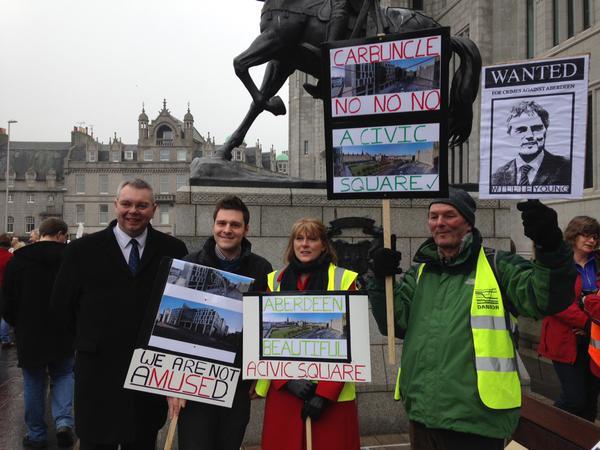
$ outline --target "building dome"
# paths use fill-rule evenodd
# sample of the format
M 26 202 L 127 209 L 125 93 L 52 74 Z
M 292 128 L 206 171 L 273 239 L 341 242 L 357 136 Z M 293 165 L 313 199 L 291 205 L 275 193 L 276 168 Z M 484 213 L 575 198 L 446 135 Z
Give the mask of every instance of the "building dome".
M 281 153 L 283 154 L 279 154 L 276 158 L 276 161 L 289 161 L 289 158 L 287 154 Z
M 145 112 L 145 110 L 143 107 L 141 114 L 139 116 L 138 121 L 143 122 L 148 122 L 148 117 Z
M 184 117 L 184 121 L 187 122 L 193 122 L 194 120 L 193 116 L 190 111 L 190 107 L 188 102 L 188 107 L 187 112 Z

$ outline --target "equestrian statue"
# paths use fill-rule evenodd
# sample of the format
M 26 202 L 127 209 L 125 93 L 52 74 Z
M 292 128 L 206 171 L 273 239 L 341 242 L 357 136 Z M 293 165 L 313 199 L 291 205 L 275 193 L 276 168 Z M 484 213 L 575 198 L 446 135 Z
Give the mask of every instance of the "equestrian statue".
M 323 65 L 320 43 L 345 39 L 408 32 L 440 27 L 439 23 L 418 11 L 405 8 L 388 7 L 384 9 L 379 6 L 379 0 L 258 0 L 265 2 L 261 12 L 260 33 L 246 50 L 235 58 L 233 62 L 235 72 L 252 97 L 252 103 L 241 124 L 217 151 L 216 159 L 231 161 L 232 150 L 242 144 L 249 129 L 259 114 L 266 110 L 276 116 L 286 114 L 285 104 L 276 94 L 293 72 L 299 70 L 320 79 Z M 470 136 L 473 116 L 472 104 L 477 96 L 481 66 L 481 59 L 477 46 L 467 37 L 451 36 L 451 49 L 460 59 L 460 64 L 453 77 L 450 94 L 449 115 L 449 146 L 460 145 Z M 267 63 L 260 89 L 254 82 L 249 73 L 249 69 Z M 305 91 L 318 99 L 323 91 L 315 85 L 304 84 Z M 199 164 L 192 162 L 191 176 L 208 175 L 197 168 Z

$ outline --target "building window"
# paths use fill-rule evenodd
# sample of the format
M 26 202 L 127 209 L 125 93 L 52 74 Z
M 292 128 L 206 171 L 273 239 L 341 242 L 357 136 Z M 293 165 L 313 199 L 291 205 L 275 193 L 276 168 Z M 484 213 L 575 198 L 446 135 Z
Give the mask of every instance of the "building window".
M 13 195 L 14 194 L 10 193 L 8 195 L 8 203 L 13 203 L 14 199 L 13 200 Z
M 7 219 L 7 233 L 14 233 L 14 217 L 12 216 L 8 216 Z
M 109 192 L 109 179 L 107 174 L 100 174 L 99 177 L 99 193 L 102 194 L 108 194 Z
M 152 161 L 153 159 L 153 152 L 150 148 L 150 150 L 144 150 L 143 153 L 143 157 L 144 161 Z
M 304 155 L 308 155 L 308 140 L 305 140 L 304 142 L 303 153 Z
M 49 194 L 47 197 L 47 202 L 50 203 L 54 203 L 54 201 L 55 199 L 53 194 Z
M 109 208 L 108 204 L 100 204 L 99 207 L 99 224 L 103 225 L 104 224 L 108 224 L 108 210 Z
M 189 177 L 187 174 L 177 174 L 176 177 L 176 190 L 180 190 L 178 189 L 182 187 L 188 185 Z
M 591 8 L 590 7 L 590 0 L 583 0 L 583 28 L 585 29 L 589 28 L 591 23 L 590 12 Z
M 112 158 L 112 162 L 120 162 L 121 158 L 121 154 L 120 151 L 113 151 L 111 152 Z
M 588 102 L 586 140 L 584 175 L 584 188 L 592 188 L 594 184 L 593 155 L 594 151 L 593 142 L 593 110 L 592 97 L 591 94 L 588 98 Z
M 169 176 L 165 176 L 161 175 L 159 178 L 159 190 L 161 194 L 168 194 L 169 192 Z
M 27 202 L 28 204 L 32 204 L 35 203 L 35 194 L 31 193 L 28 193 L 27 196 Z
M 173 146 L 173 140 L 174 136 L 173 132 L 170 127 L 166 125 L 162 125 L 157 131 L 157 145 L 162 146 Z
M 164 225 L 168 225 L 169 223 L 169 206 L 164 204 L 160 206 L 160 223 Z
M 9 187 L 14 188 L 15 179 L 16 175 L 10 174 L 9 173 L 9 178 L 8 185 Z
M 423 0 L 412 0 L 412 8 L 418 10 L 423 10 Z
M 79 194 L 84 194 L 85 192 L 85 175 L 81 174 L 77 174 L 76 176 L 75 174 L 75 183 L 76 193 Z
M 88 162 L 96 162 L 96 153 L 94 151 L 90 151 L 89 153 L 88 151 Z
M 30 232 L 35 228 L 35 224 L 34 217 L 32 216 L 26 216 L 25 219 L 25 231 L 29 233 Z
M 178 149 L 177 152 L 177 161 L 187 161 L 187 150 L 185 149 Z
M 160 161 L 169 161 L 170 159 L 170 149 L 160 149 Z
M 527 0 L 526 9 L 527 7 L 526 15 L 527 27 L 526 31 L 527 37 L 527 58 L 534 58 L 534 0 Z
M 75 223 L 77 224 L 81 223 L 85 223 L 85 205 L 81 204 L 76 204 L 75 207 Z
M 567 0 L 567 37 L 569 38 L 573 36 L 574 34 L 574 30 L 575 26 L 574 21 L 574 6 L 573 1 L 575 0 Z

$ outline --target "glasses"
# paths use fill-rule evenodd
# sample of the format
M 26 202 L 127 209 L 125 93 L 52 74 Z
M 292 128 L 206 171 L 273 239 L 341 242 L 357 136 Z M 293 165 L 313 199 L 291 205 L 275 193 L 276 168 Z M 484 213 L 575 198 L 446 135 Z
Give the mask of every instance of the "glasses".
M 596 234 L 585 234 L 583 233 L 579 235 L 586 240 L 587 240 L 591 239 L 597 241 L 599 238 L 600 237 Z

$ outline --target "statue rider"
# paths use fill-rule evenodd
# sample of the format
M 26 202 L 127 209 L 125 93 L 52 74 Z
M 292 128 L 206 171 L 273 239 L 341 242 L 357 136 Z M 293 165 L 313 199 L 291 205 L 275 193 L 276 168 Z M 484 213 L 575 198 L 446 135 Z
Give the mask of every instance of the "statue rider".
M 349 15 L 347 8 L 347 0 L 331 0 L 331 14 L 328 26 L 327 42 L 332 42 L 345 39 L 346 37 Z M 303 86 L 306 91 L 314 98 L 319 98 L 321 97 L 319 84 L 316 85 L 308 83 L 304 83 Z

